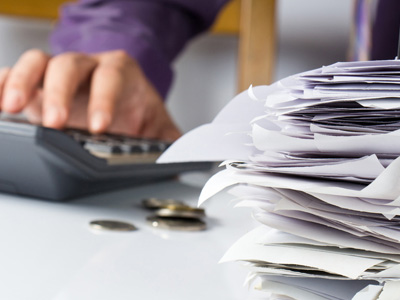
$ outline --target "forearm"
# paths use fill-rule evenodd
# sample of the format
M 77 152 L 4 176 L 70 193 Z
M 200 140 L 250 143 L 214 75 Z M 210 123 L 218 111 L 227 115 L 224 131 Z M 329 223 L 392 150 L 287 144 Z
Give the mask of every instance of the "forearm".
M 124 50 L 139 62 L 145 74 L 164 98 L 167 93 L 172 79 L 171 62 L 181 50 L 189 39 L 208 28 L 212 23 L 219 9 L 228 0 L 210 0 L 206 1 L 180 0 L 148 0 L 144 1 L 126 0 L 82 0 L 77 4 L 73 4 L 63 7 L 61 15 L 61 19 L 51 38 L 52 47 L 54 54 L 69 51 L 75 51 L 93 53 L 119 49 Z

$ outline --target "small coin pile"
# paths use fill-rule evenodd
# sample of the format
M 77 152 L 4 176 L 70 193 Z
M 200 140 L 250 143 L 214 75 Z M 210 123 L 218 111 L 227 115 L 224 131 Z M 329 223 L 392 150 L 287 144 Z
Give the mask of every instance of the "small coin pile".
M 185 231 L 200 231 L 206 229 L 206 223 L 201 219 L 205 217 L 205 213 L 204 209 L 191 207 L 183 202 L 172 199 L 147 198 L 142 201 L 143 206 L 154 211 L 154 215 L 147 217 L 147 221 L 149 225 L 156 228 Z

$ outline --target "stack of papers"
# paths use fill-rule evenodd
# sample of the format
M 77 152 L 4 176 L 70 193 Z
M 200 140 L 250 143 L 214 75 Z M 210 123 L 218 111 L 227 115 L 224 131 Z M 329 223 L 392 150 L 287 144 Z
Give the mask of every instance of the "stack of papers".
M 229 186 L 238 206 L 253 207 L 255 219 L 262 225 L 243 237 L 230 248 L 221 261 L 243 261 L 250 271 L 247 281 L 270 295 L 271 299 L 332 299 L 379 300 L 400 299 L 400 60 L 340 63 L 290 77 L 269 87 L 260 87 L 238 96 L 208 128 L 215 128 L 223 144 L 223 131 L 228 134 L 229 123 L 234 124 L 229 138 L 244 141 L 246 136 L 251 139 L 230 152 L 219 146 L 208 157 L 220 157 L 225 155 L 224 170 L 212 177 L 205 186 L 200 197 L 200 204 Z M 176 148 L 172 147 L 166 161 L 173 161 L 186 142 L 184 138 Z M 245 102 L 257 109 L 242 120 L 239 113 L 246 110 Z M 192 141 L 199 135 L 195 132 L 188 135 Z

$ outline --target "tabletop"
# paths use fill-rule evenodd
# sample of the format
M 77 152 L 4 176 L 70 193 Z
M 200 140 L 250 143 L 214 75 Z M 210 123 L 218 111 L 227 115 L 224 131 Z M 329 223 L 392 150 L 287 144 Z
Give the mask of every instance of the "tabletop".
M 248 209 L 234 208 L 228 195 L 221 195 L 205 203 L 207 230 L 198 232 L 181 232 L 153 228 L 146 224 L 146 217 L 152 213 L 141 206 L 142 199 L 150 197 L 178 199 L 195 206 L 201 189 L 209 174 L 205 173 L 195 173 L 182 176 L 179 180 L 165 181 L 82 198 L 63 203 L 50 202 L 4 194 L 0 194 L 0 238 L 1 242 L 0 269 L 0 299 L 58 300 L 149 299 L 220 299 L 246 299 L 249 294 L 248 288 L 243 285 L 247 271 L 237 263 L 217 264 L 229 246 L 245 233 L 255 227 Z M 130 222 L 136 226 L 139 230 L 128 232 L 100 232 L 90 228 L 89 223 L 98 219 L 111 219 Z

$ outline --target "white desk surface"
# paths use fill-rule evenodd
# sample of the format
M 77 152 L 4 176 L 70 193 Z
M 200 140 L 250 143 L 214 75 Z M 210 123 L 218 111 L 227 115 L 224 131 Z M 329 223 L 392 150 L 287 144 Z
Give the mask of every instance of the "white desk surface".
M 208 228 L 205 232 L 177 232 L 150 228 L 144 220 L 151 213 L 140 206 L 142 199 L 147 197 L 172 198 L 183 200 L 195 206 L 205 175 L 188 174 L 179 181 L 163 182 L 84 198 L 65 203 L 56 203 L 0 194 L 0 299 L 11 300 L 111 300 L 139 299 L 143 300 L 162 299 L 185 300 L 206 299 L 231 300 L 248 298 L 249 290 L 242 285 L 248 271 L 237 263 L 218 264 L 219 260 L 232 243 L 255 226 L 249 210 L 241 208 L 234 209 L 227 196 L 220 195 L 205 204 Z M 131 222 L 140 229 L 132 232 L 96 232 L 89 228 L 89 222 L 96 219 L 113 219 Z

